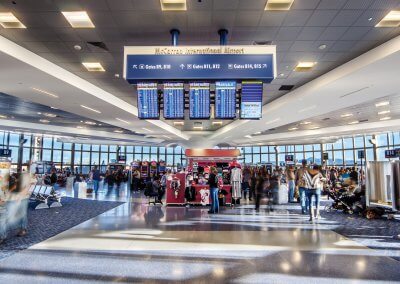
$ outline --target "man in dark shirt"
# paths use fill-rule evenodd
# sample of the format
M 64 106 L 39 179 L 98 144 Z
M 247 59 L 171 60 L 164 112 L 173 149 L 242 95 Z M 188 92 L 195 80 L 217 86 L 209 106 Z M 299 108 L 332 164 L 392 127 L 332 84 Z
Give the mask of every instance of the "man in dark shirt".
M 215 213 L 218 213 L 219 211 L 218 192 L 218 180 L 217 173 L 218 173 L 215 167 L 212 167 L 210 171 L 210 174 L 208 180 L 208 184 L 210 189 L 211 203 L 211 209 L 207 212 L 211 214 Z
M 92 171 L 93 188 L 93 189 L 96 195 L 98 193 L 99 185 L 99 183 L 101 179 L 100 175 L 100 171 L 99 171 L 97 166 L 96 165 Z

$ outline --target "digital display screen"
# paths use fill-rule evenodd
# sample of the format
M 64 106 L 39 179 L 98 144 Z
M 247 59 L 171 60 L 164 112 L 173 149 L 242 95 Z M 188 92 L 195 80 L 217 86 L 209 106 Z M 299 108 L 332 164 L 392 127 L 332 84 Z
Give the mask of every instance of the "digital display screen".
M 138 103 L 138 117 L 141 119 L 159 119 L 159 109 L 158 94 L 157 83 L 137 83 Z
M 165 119 L 184 119 L 184 87 L 183 83 L 165 83 L 164 86 L 163 100 L 164 106 L 164 111 L 163 111 Z
M 220 119 L 234 119 L 236 116 L 236 81 L 220 81 L 215 83 L 215 118 Z
M 190 83 L 189 96 L 189 103 L 190 107 L 189 115 L 190 119 L 210 119 L 210 96 L 209 83 Z
M 260 119 L 262 116 L 262 108 L 263 86 L 263 82 L 248 82 L 242 82 L 242 93 L 241 97 L 240 116 L 243 119 Z

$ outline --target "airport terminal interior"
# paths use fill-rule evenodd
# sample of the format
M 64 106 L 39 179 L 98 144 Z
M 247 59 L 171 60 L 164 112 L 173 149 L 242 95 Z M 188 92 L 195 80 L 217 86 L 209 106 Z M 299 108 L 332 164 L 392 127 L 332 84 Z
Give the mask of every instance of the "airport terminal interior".
M 400 283 L 400 0 L 0 0 L 0 283 L 308 283 Z

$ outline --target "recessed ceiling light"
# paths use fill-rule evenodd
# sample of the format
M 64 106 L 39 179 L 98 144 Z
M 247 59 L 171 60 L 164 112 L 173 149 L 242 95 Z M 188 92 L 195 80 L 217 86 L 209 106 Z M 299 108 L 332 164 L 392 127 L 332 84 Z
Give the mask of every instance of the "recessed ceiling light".
M 389 105 L 389 101 L 383 101 L 375 104 L 376 107 L 380 107 Z
M 304 72 L 311 71 L 313 68 L 317 63 L 318 62 L 299 62 L 295 68 L 294 71 L 299 72 Z
M 160 0 L 161 8 L 162 11 L 186 11 L 187 9 L 186 4 L 186 0 Z
M 359 122 L 358 120 L 357 120 L 355 121 L 353 121 L 347 124 L 351 125 L 360 123 Z
M 374 19 L 371 17 L 367 19 L 369 20 L 367 21 L 372 21 Z
M 326 49 L 327 45 L 325 44 L 323 44 L 318 47 L 321 51 L 322 50 Z
M 215 125 L 221 125 L 224 123 L 221 121 L 213 121 L 212 124 Z
M 40 119 L 39 121 L 43 123 L 48 123 L 51 121 L 44 119 Z
M 384 110 L 386 111 L 382 111 L 378 112 L 378 116 L 379 115 L 387 114 L 391 112 L 390 110 Z
M 84 62 L 82 63 L 87 70 L 91 72 L 104 72 L 105 70 L 101 64 L 102 63 L 96 62 Z
M 243 137 L 250 139 L 252 139 L 252 136 L 250 135 L 246 135 Z
M 61 12 L 73 28 L 95 28 L 94 24 L 93 23 L 88 15 L 86 11 L 75 11 L 71 12 Z
M 85 124 L 92 125 L 96 125 L 96 123 L 91 121 L 85 121 Z
M 118 73 L 114 75 L 116 79 L 117 78 L 120 78 L 120 73 L 119 75 Z
M 84 105 L 80 105 L 81 107 L 89 110 L 97 113 L 101 113 L 101 112 L 97 110 Z
M 304 121 L 299 124 L 303 125 L 307 125 L 312 123 L 309 121 Z
M 203 126 L 194 126 L 193 129 L 196 130 L 203 130 Z
M 387 117 L 383 117 L 379 119 L 382 121 L 385 120 L 389 120 L 392 118 L 388 116 Z
M 0 13 L 0 25 L 4 28 L 26 28 L 26 26 L 19 21 L 14 15 L 13 13 L 9 12 L 4 12 Z
M 265 10 L 276 11 L 281 11 L 290 10 L 291 7 L 294 1 L 295 0 L 268 0 L 265 7 Z
M 257 131 L 259 132 L 255 132 L 254 135 L 258 135 L 262 133 L 261 131 Z
M 174 124 L 176 126 L 183 126 L 184 124 L 184 122 L 182 121 L 175 121 Z
M 121 130 L 116 130 L 113 132 L 118 133 L 123 133 L 123 131 Z
M 49 92 L 33 87 L 30 89 L 36 90 L 34 91 L 38 92 L 42 94 L 45 94 L 52 97 L 56 98 L 60 97 L 59 96 Z
M 319 126 L 315 126 L 310 128 L 311 130 L 315 130 L 321 128 Z
M 131 123 L 127 121 L 119 118 L 116 118 L 116 120 L 120 121 L 127 124 L 129 124 Z
M 297 127 L 293 127 L 288 129 L 290 131 L 298 130 L 298 128 Z
M 79 45 L 74 45 L 74 49 L 78 51 L 79 51 L 83 48 Z
M 86 128 L 82 126 L 78 126 L 75 128 L 80 129 L 84 129 Z
M 8 117 L 5 115 L 0 115 L 0 118 L 5 119 Z
M 150 129 L 146 128 L 143 127 L 142 129 L 149 132 L 155 132 L 151 130 Z
M 399 27 L 400 25 L 400 10 L 392 10 L 375 26 L 378 27 Z
M 341 117 L 344 118 L 350 117 L 354 115 L 351 113 L 345 113 L 347 114 L 342 114 Z
M 56 114 L 48 113 L 43 113 L 44 116 L 49 117 L 53 117 L 53 118 L 58 116 Z
M 172 139 L 172 138 L 166 135 L 164 135 L 162 136 L 168 139 Z
M 280 73 L 279 76 L 282 77 L 286 74 L 283 73 Z
M 52 106 L 49 108 L 53 109 L 58 110 L 58 108 Z

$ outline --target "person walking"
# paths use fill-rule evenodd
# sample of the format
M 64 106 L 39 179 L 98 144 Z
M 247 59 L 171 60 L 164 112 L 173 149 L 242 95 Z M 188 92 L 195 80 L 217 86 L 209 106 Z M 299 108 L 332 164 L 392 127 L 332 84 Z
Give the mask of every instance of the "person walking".
M 256 179 L 255 184 L 255 199 L 256 197 L 255 204 L 255 210 L 259 212 L 261 198 L 262 198 L 265 192 L 269 185 L 269 175 L 264 173 L 262 170 L 258 170 Z
M 99 184 L 101 180 L 100 173 L 100 172 L 97 166 L 94 166 L 94 168 L 91 173 L 91 178 L 93 182 L 93 189 L 96 195 L 98 194 Z
M 307 160 L 302 160 L 302 167 L 299 168 L 296 173 L 295 183 L 299 190 L 300 205 L 301 205 L 302 214 L 307 214 L 307 213 L 309 209 L 307 205 L 306 192 L 307 189 L 305 184 L 304 175 L 307 170 Z
M 294 201 L 295 189 L 295 176 L 294 167 L 295 166 L 291 165 L 286 168 L 286 170 L 285 174 L 288 187 L 288 199 L 289 203 L 292 203 L 296 201 Z
M 208 184 L 210 189 L 211 203 L 211 207 L 208 213 L 212 214 L 219 213 L 219 209 L 218 192 L 218 178 L 217 176 L 218 172 L 216 168 L 211 166 L 210 173 L 208 180 Z
M 304 174 L 304 178 L 306 186 L 306 192 L 307 202 L 309 206 L 309 209 L 310 221 L 313 221 L 314 219 L 318 219 L 320 218 L 319 207 L 321 191 L 323 186 L 323 177 L 320 171 L 320 169 L 318 165 L 314 165 L 312 168 L 307 170 Z M 312 205 L 313 197 L 315 197 L 315 204 L 316 210 L 314 215 L 313 203 Z

